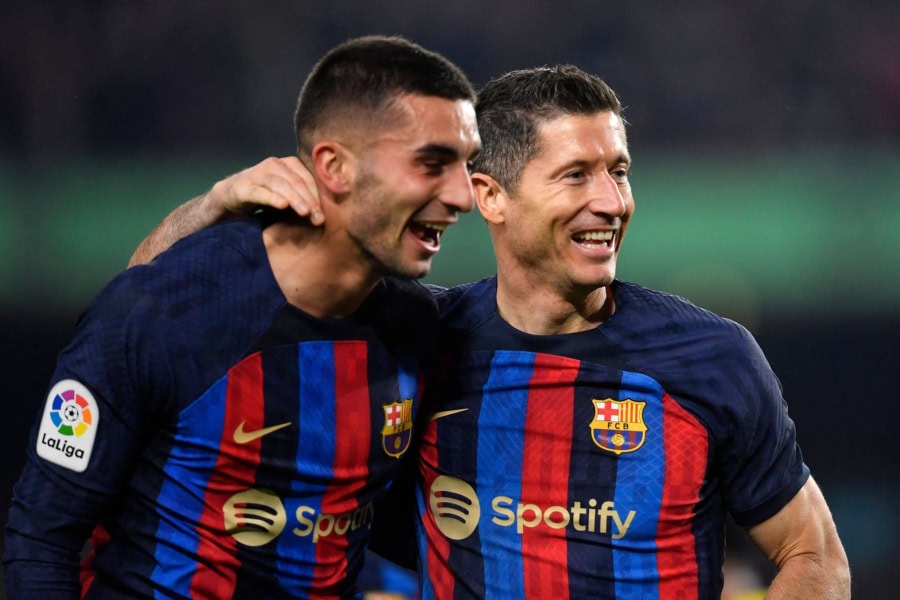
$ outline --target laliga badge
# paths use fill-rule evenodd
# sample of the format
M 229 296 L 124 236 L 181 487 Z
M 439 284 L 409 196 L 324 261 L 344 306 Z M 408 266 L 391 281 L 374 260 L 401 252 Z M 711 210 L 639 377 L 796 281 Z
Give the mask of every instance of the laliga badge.
M 99 410 L 96 400 L 85 386 L 75 380 L 67 379 L 54 384 L 48 395 L 36 441 L 36 454 L 47 461 L 75 472 L 85 472 L 89 462 L 96 434 L 99 416 Z

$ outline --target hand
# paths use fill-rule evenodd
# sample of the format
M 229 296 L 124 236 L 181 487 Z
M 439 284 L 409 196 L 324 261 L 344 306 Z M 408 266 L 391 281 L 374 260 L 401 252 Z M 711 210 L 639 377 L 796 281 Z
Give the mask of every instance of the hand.
M 268 158 L 255 165 L 217 182 L 207 194 L 204 200 L 210 211 L 224 215 L 230 213 L 247 213 L 260 206 L 265 206 L 280 209 L 291 209 L 302 217 L 307 217 L 314 226 L 322 225 L 324 219 L 315 179 L 300 160 L 295 156 L 281 158 L 275 157 Z

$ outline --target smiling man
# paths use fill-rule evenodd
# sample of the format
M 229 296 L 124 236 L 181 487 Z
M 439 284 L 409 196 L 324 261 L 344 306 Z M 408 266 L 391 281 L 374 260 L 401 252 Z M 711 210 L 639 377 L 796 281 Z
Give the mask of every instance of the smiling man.
M 478 208 L 488 224 L 497 259 L 497 276 L 437 293 L 441 311 L 442 379 L 433 387 L 442 415 L 426 426 L 419 454 L 417 497 L 422 598 L 503 598 L 718 599 L 722 588 L 725 514 L 730 513 L 778 568 L 769 598 L 849 599 L 849 569 L 831 514 L 802 457 L 777 378 L 748 330 L 680 298 L 616 279 L 617 258 L 635 208 L 629 176 L 631 163 L 620 99 L 603 81 L 572 66 L 520 70 L 492 80 L 480 92 L 476 107 L 483 146 L 472 173 Z
M 396 523 L 380 515 L 379 551 L 394 553 L 406 517 L 417 512 L 418 554 L 405 564 L 419 567 L 424 599 L 497 598 L 573 598 L 718 600 L 722 591 L 726 515 L 731 514 L 778 569 L 768 597 L 817 600 L 850 598 L 850 572 L 829 508 L 802 457 L 780 385 L 758 344 L 745 328 L 680 298 L 617 279 L 617 259 L 635 209 L 630 180 L 631 161 L 621 103 L 604 81 L 569 65 L 511 72 L 488 83 L 479 94 L 476 110 L 483 147 L 473 164 L 472 180 L 478 207 L 489 228 L 497 259 L 497 276 L 451 289 L 433 289 L 441 309 L 442 376 L 430 387 L 437 406 L 421 437 L 414 508 L 403 503 L 405 490 L 398 487 Z M 189 203 L 201 226 L 204 203 L 213 217 L 249 202 L 313 210 L 316 200 L 307 187 L 287 184 L 303 173 L 286 174 L 278 163 L 263 163 L 215 186 L 202 202 Z M 169 236 L 185 234 L 168 221 Z
M 10 599 L 105 598 L 352 598 L 369 536 L 375 500 L 382 495 L 409 450 L 437 333 L 437 310 L 431 294 L 408 280 L 428 273 L 443 231 L 474 206 L 467 164 L 479 146 L 472 87 L 451 62 L 401 38 L 371 37 L 352 40 L 329 52 L 314 68 L 300 93 L 296 121 L 298 157 L 268 164 L 273 169 L 309 168 L 290 184 L 316 186 L 322 206 L 315 225 L 287 210 L 231 220 L 187 238 L 151 264 L 127 270 L 111 282 L 82 318 L 74 339 L 62 354 L 30 442 L 27 465 L 15 488 L 6 535 L 5 575 Z M 94 546 L 79 578 L 79 553 L 90 535 Z

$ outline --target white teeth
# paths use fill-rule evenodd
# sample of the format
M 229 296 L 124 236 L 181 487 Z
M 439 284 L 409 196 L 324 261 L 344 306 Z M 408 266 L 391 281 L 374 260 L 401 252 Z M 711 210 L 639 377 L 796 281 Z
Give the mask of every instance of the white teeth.
M 590 241 L 610 241 L 613 237 L 614 233 L 611 231 L 591 231 L 579 233 L 572 237 L 577 240 Z
M 435 230 L 439 232 L 443 232 L 449 227 L 449 223 L 440 223 L 422 222 L 418 222 L 418 225 L 430 229 Z

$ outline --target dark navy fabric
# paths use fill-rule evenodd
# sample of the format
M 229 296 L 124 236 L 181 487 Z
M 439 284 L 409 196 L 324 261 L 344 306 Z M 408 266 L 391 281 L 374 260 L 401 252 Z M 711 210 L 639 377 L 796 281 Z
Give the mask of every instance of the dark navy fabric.
M 414 419 L 422 403 L 424 372 L 433 356 L 438 313 L 432 296 L 415 282 L 384 279 L 356 313 L 345 319 L 317 319 L 287 304 L 272 274 L 262 240 L 262 222 L 246 218 L 210 228 L 181 241 L 150 264 L 124 271 L 104 289 L 80 320 L 75 338 L 61 354 L 51 384 L 69 379 L 83 384 L 97 401 L 96 438 L 86 471 L 78 473 L 38 458 L 34 431 L 24 472 L 16 486 L 7 529 L 6 579 L 10 598 L 76 598 L 80 593 L 77 575 L 82 544 L 93 532 L 95 548 L 82 573 L 86 598 L 210 598 L 353 597 L 373 518 L 373 503 L 385 490 L 412 445 Z
M 718 599 L 721 590 L 725 516 L 730 512 L 740 525 L 754 525 L 777 513 L 809 478 L 779 384 L 755 340 L 745 328 L 679 298 L 618 280 L 612 285 L 616 312 L 597 329 L 564 335 L 533 336 L 510 327 L 497 313 L 494 277 L 472 284 L 436 292 L 442 315 L 443 377 L 434 385 L 439 411 L 425 428 L 420 454 L 418 501 L 419 551 L 424 598 L 567 598 Z

